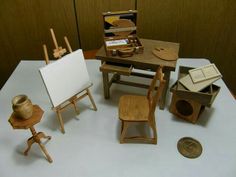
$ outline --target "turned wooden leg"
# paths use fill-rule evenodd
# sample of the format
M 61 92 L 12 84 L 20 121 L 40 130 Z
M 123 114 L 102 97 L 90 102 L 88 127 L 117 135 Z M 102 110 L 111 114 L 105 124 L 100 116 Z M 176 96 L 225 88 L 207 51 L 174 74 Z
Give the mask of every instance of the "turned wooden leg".
M 61 127 L 61 132 L 64 133 L 65 133 L 64 126 L 64 125 L 61 114 L 60 110 L 56 110 L 57 116 L 58 119 Z
M 27 142 L 28 147 L 27 148 L 24 152 L 24 155 L 27 156 L 29 151 L 30 150 L 33 143 L 35 142 L 33 137 L 32 137 L 28 139 Z
M 39 139 L 44 138 L 51 139 L 51 136 L 47 136 L 42 132 L 37 133 L 34 127 L 32 127 L 34 126 L 30 127 L 30 130 L 33 136 L 32 137 L 28 139 L 27 144 L 28 144 L 28 148 L 25 150 L 24 155 L 27 155 L 33 143 L 35 143 L 35 142 L 39 144 L 40 147 L 45 155 L 47 159 L 50 163 L 53 162 L 52 158 L 51 158 L 46 149 L 44 146 L 44 145 L 41 144 L 41 140 Z
M 88 95 L 92 104 L 95 111 L 97 111 L 97 108 L 93 98 L 91 94 L 89 89 L 86 89 Z
M 41 142 L 38 142 L 38 143 L 40 147 L 44 153 L 48 161 L 51 163 L 53 162 L 52 158 L 51 158 L 46 149 L 44 146 L 44 145 L 41 144 Z

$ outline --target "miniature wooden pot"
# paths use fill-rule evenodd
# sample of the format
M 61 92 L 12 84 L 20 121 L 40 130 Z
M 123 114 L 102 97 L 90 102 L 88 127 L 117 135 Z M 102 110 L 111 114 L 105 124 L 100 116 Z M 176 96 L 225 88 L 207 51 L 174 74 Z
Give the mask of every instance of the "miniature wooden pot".
M 31 100 L 25 95 L 19 95 L 15 96 L 12 100 L 12 108 L 16 117 L 22 118 L 23 119 L 27 119 L 31 117 L 33 113 L 33 106 Z

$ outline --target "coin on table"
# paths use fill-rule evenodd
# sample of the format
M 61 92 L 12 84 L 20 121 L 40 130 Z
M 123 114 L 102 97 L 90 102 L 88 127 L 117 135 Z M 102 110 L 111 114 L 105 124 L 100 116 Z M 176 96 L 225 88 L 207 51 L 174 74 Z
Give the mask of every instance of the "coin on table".
M 182 138 L 178 141 L 177 146 L 179 153 L 188 158 L 196 158 L 200 156 L 202 152 L 202 147 L 199 141 L 196 140 L 190 137 L 184 137 Z

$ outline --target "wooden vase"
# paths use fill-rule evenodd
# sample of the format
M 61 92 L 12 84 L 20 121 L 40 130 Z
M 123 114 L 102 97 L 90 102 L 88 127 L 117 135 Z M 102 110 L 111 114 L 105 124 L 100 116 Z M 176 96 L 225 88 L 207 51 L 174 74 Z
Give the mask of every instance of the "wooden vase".
M 25 95 L 19 95 L 15 96 L 12 100 L 12 106 L 15 116 L 16 116 L 23 119 L 27 119 L 31 117 L 33 113 L 33 106 L 31 100 Z

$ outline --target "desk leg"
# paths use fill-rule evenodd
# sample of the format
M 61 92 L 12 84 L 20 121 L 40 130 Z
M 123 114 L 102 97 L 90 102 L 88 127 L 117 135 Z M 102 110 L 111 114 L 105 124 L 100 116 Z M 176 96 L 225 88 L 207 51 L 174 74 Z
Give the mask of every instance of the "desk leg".
M 110 98 L 109 85 L 109 76 L 107 72 L 102 72 L 103 80 L 104 95 L 105 100 L 106 99 L 109 99 Z
M 170 71 L 165 71 L 164 76 L 164 78 L 166 81 L 163 91 L 160 101 L 160 106 L 158 107 L 162 110 L 164 110 L 165 107 L 166 97 L 168 89 L 170 77 Z

